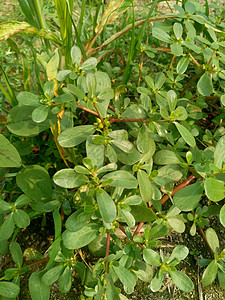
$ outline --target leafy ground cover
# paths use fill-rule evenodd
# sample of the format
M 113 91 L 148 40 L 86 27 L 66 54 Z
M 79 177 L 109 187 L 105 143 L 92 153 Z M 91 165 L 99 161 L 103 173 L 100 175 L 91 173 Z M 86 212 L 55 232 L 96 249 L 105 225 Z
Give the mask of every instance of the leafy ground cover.
M 76 297 L 83 299 L 168 299 L 200 299 L 205 295 L 210 299 L 220 299 L 224 297 L 225 278 L 224 245 L 225 207 L 225 182 L 224 75 L 224 9 L 223 4 L 193 1 L 176 1 L 175 6 L 166 1 L 169 13 L 165 14 L 159 10 L 161 1 L 146 3 L 128 1 L 88 2 L 56 1 L 17 2 L 22 10 L 14 12 L 18 19 L 0 23 L 1 52 L 7 54 L 1 58 L 1 97 L 0 174 L 1 178 L 0 221 L 0 251 L 6 262 L 2 262 L 0 294 L 3 299 L 20 297 L 30 299 L 68 299 Z

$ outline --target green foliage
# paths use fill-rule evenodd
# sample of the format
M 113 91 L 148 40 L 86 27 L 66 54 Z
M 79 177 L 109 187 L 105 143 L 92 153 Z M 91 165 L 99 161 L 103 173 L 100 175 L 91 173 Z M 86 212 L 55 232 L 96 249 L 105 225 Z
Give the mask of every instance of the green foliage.
M 157 0 L 143 9 L 131 1 L 112 0 L 105 6 L 101 0 L 96 3 L 83 1 L 81 7 L 75 6 L 73 1 L 54 0 L 54 18 L 41 1 L 18 1 L 27 22 L 10 21 L 0 24 L 0 38 L 7 40 L 12 51 L 22 58 L 21 68 L 24 74 L 24 87 L 9 84 L 13 74 L 1 67 L 4 82 L 0 83 L 1 109 L 7 116 L 7 123 L 0 127 L 0 184 L 2 192 L 0 199 L 0 253 L 5 254 L 9 251 L 15 264 L 14 268 L 6 269 L 0 283 L 0 296 L 16 299 L 20 292 L 20 276 L 31 271 L 30 266 L 24 266 L 22 248 L 16 240 L 20 230 L 29 226 L 32 219 L 42 216 L 44 222 L 46 215 L 53 218 L 55 233 L 54 240 L 47 252 L 47 258 L 35 249 L 24 249 L 29 259 L 48 259 L 46 267 L 40 271 L 31 273 L 29 277 L 29 290 L 32 299 L 49 299 L 51 285 L 58 280 L 60 292 L 66 293 L 70 291 L 75 271 L 85 287 L 84 294 L 89 299 L 127 299 L 125 295 L 133 292 L 138 279 L 149 283 L 150 289 L 155 292 L 161 289 L 165 275 L 170 277 L 174 286 L 189 294 L 194 288 L 192 281 L 183 271 L 180 263 L 189 255 L 189 248 L 183 245 L 178 245 L 165 255 L 160 239 L 175 231 L 182 234 L 188 226 L 192 236 L 200 229 L 213 255 L 210 259 L 201 259 L 200 263 L 206 267 L 202 275 L 202 286 L 210 285 L 217 277 L 221 286 L 225 288 L 225 250 L 220 251 L 219 239 L 209 217 L 214 216 L 225 227 L 225 162 L 224 93 L 225 87 L 224 24 L 224 9 L 216 4 L 212 4 L 209 17 L 209 6 L 192 1 L 182 1 L 182 6 L 175 4 L 176 14 L 157 16 L 156 6 Z M 87 264 L 82 254 L 82 249 L 85 245 L 97 257 L 93 264 Z M 118 230 L 125 232 L 126 238 L 122 243 Z M 23 37 L 22 44 L 17 45 L 16 34 Z M 123 291 L 118 286 L 118 281 L 123 285 Z M 145 11 L 148 7 L 149 11 L 147 17 Z

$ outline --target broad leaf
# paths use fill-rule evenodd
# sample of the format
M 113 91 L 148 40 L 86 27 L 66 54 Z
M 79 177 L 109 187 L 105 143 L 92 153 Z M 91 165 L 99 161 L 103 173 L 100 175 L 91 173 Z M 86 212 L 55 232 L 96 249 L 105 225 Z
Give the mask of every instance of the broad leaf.
M 85 141 L 88 137 L 94 133 L 96 129 L 95 126 L 91 125 L 81 125 L 75 127 L 69 128 L 65 130 L 59 135 L 58 140 L 59 144 L 63 147 L 72 147 L 76 146 Z
M 116 206 L 114 202 L 107 192 L 106 193 L 103 189 L 97 191 L 97 202 L 99 210 L 104 222 L 106 223 L 110 223 L 115 221 L 117 215 Z
M 135 189 L 137 186 L 137 181 L 135 177 L 129 172 L 124 170 L 118 170 L 120 171 L 115 171 L 107 174 L 103 176 L 102 181 L 103 179 L 103 182 L 109 179 L 113 179 L 112 183 L 110 183 L 110 186 L 119 187 L 130 189 Z
M 214 252 L 214 253 L 218 253 L 219 251 L 219 241 L 218 237 L 216 233 L 212 228 L 208 228 L 205 233 L 206 234 L 206 238 L 211 248 Z
M 210 73 L 209 72 L 205 72 L 201 77 L 198 82 L 197 87 L 199 93 L 204 96 L 208 96 L 212 94 L 213 92 L 213 85 Z
M 72 272 L 70 267 L 66 267 L 63 272 L 59 278 L 59 287 L 60 291 L 64 292 L 62 293 L 67 293 L 71 289 L 72 283 Z
M 206 286 L 212 284 L 216 278 L 218 267 L 217 262 L 214 260 L 212 260 L 205 270 L 202 276 L 202 282 L 203 286 Z
M 152 280 L 153 276 L 153 271 L 152 267 L 148 264 L 142 261 L 136 261 L 135 265 L 134 265 L 137 269 L 137 270 L 135 269 L 133 270 L 138 277 L 138 278 L 144 282 L 150 282 Z
M 220 220 L 221 224 L 225 227 L 225 204 L 224 204 L 221 209 L 220 212 Z
M 174 123 L 178 130 L 181 135 L 187 144 L 191 146 L 191 147 L 195 147 L 196 145 L 195 139 L 194 138 L 190 131 L 185 127 L 179 123 L 178 122 L 174 122 Z
M 19 154 L 16 148 L 1 134 L 0 137 L 0 166 L 3 167 L 20 167 L 21 165 L 21 159 Z
M 41 105 L 39 106 L 33 110 L 32 115 L 32 120 L 37 123 L 40 123 L 46 120 L 49 112 L 49 108 L 47 106 Z
M 46 169 L 38 165 L 30 165 L 32 166 L 27 166 L 18 173 L 16 177 L 16 180 L 19 187 L 30 199 L 37 201 L 41 201 L 49 199 L 51 199 L 52 189 L 52 187 L 50 177 Z
M 41 280 L 42 276 L 45 273 L 42 271 L 40 272 L 33 272 L 30 277 L 29 280 L 29 289 L 31 296 L 32 300 L 49 300 L 50 292 L 50 286 L 47 285 Z
M 60 276 L 63 272 L 65 267 L 62 265 L 58 265 L 54 267 L 46 272 L 42 277 L 42 279 L 41 279 L 44 284 L 49 285 L 53 284 L 56 280 L 58 280 Z
M 158 27 L 153 27 L 152 32 L 153 37 L 154 37 L 161 41 L 168 43 L 172 43 L 173 41 L 173 40 L 165 31 Z
M 49 112 L 48 116 L 46 120 L 40 123 L 37 123 L 32 120 L 32 113 L 35 107 L 31 106 L 14 106 L 10 111 L 7 118 L 7 126 L 10 131 L 14 134 L 21 136 L 32 136 L 36 135 L 45 130 L 49 128 L 57 122 L 57 116 Z
M 216 145 L 214 153 L 214 164 L 220 169 L 222 168 L 223 164 L 225 161 L 225 135 L 223 135 L 219 140 Z
M 183 57 L 179 60 L 179 61 L 177 65 L 177 68 L 176 69 L 178 74 L 182 74 L 185 73 L 186 69 L 187 70 L 189 62 L 189 56 L 187 55 Z
M 162 261 L 159 254 L 153 250 L 151 249 L 144 249 L 143 252 L 143 257 L 146 262 L 150 265 L 157 267 L 161 266 L 162 262 Z
M 207 178 L 204 183 L 204 187 L 205 189 L 206 195 L 211 201 L 216 202 L 217 202 L 225 198 L 225 191 L 224 182 L 222 181 L 220 181 L 214 178 Z
M 14 283 L 13 282 L 1 281 L 0 284 L 0 295 L 7 298 L 15 298 L 19 295 L 20 291 L 20 287 Z
M 63 242 L 66 248 L 73 250 L 73 249 L 77 249 L 81 248 L 85 246 L 95 239 L 99 234 L 99 225 L 95 224 L 88 224 L 79 230 L 75 232 L 72 232 L 68 230 L 65 231 L 62 235 Z
M 152 184 L 146 172 L 142 170 L 138 170 L 137 175 L 138 182 L 140 191 L 140 195 L 141 195 L 143 201 L 146 202 L 151 202 L 152 198 Z
M 40 100 L 39 96 L 36 95 L 30 92 L 22 91 L 24 92 L 20 92 L 17 97 L 18 102 L 23 105 L 29 106 L 33 106 L 35 107 L 40 105 Z
M 173 261 L 175 259 L 179 260 L 180 261 L 186 258 L 189 252 L 189 249 L 185 246 L 181 245 L 176 247 L 175 247 L 170 256 L 168 260 L 167 259 L 167 263 L 169 263 Z
M 130 292 L 133 291 L 134 287 L 136 283 L 136 279 L 135 279 L 134 275 L 121 265 L 117 266 L 113 266 L 113 269 L 118 277 L 119 277 L 119 279 L 122 283 L 122 284 L 128 288 Z
M 154 162 L 159 165 L 176 164 L 178 164 L 182 162 L 182 160 L 179 156 L 179 155 L 172 151 L 168 150 L 159 150 L 154 156 Z
M 2 225 L 0 229 L 0 241 L 7 240 L 11 237 L 12 233 L 13 233 L 15 224 L 13 219 L 13 215 L 12 213 L 8 215 L 6 219 Z
M 194 286 L 192 282 L 188 276 L 183 273 L 179 271 L 170 271 L 169 273 L 172 279 L 172 282 L 181 290 L 185 292 L 191 292 L 193 290 Z
M 30 222 L 30 219 L 28 215 L 25 211 L 20 209 L 16 209 L 13 213 L 13 219 L 15 223 L 18 228 L 24 228 L 28 226 L 29 226 Z
M 203 186 L 201 182 L 197 182 L 178 191 L 177 191 L 173 197 L 174 204 L 181 210 L 184 211 L 190 211 L 194 209 L 198 204 L 201 199 L 203 192 Z
M 87 176 L 83 175 L 85 174 L 80 174 L 76 172 L 72 169 L 61 169 L 61 170 L 55 173 L 53 177 L 53 181 L 59 186 L 66 188 L 73 188 L 78 187 L 82 185 L 84 185 L 89 181 Z

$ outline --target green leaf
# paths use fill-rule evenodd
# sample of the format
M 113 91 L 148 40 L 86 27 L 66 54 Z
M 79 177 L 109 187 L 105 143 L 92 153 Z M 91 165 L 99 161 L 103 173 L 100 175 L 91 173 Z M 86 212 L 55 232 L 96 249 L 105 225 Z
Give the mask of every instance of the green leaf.
M 181 45 L 177 43 L 173 43 L 175 44 L 171 44 L 171 46 L 170 46 L 172 54 L 176 56 L 181 56 L 183 53 L 183 49 Z
M 176 91 L 170 90 L 167 93 L 167 98 L 169 106 L 170 112 L 173 112 L 175 110 L 177 103 L 177 94 L 174 92 Z
M 50 294 L 50 286 L 47 286 L 41 279 L 44 272 L 42 271 L 40 272 L 33 272 L 30 277 L 29 280 L 29 289 L 32 300 L 49 300 Z
M 18 228 L 24 228 L 28 226 L 29 226 L 30 222 L 30 219 L 27 213 L 24 211 L 20 209 L 16 209 L 13 213 L 13 219 L 15 223 Z
M 152 240 L 153 239 L 154 239 L 166 236 L 169 232 L 169 231 L 168 227 L 164 224 L 158 224 L 154 226 L 150 229 L 149 234 Z
M 138 195 L 134 195 L 132 196 L 131 196 L 125 199 L 125 201 L 123 203 L 123 204 L 132 205 L 130 206 L 134 205 L 138 205 L 142 203 L 142 198 Z
M 174 122 L 174 123 L 178 130 L 181 135 L 187 144 L 192 147 L 195 147 L 196 145 L 195 139 L 189 130 L 185 127 L 179 123 L 178 122 Z
M 181 169 L 178 165 L 172 164 L 168 164 L 158 169 L 158 175 L 153 180 L 158 184 L 162 186 L 164 186 L 171 183 L 179 181 L 182 177 L 183 175 Z
M 127 224 L 129 227 L 134 227 L 135 225 L 135 219 L 132 214 L 128 211 L 124 209 L 121 209 L 121 214 L 124 220 Z
M 202 276 L 202 282 L 203 286 L 207 286 L 213 283 L 216 278 L 218 267 L 218 265 L 216 261 L 214 260 L 212 260 L 205 270 Z
M 85 61 L 84 61 L 80 67 L 81 70 L 85 70 L 85 71 L 93 69 L 97 66 L 97 62 L 98 63 L 96 58 L 95 57 L 91 57 L 89 58 Z
M 135 207 L 131 207 L 131 213 L 134 217 L 137 223 L 138 222 L 151 222 L 156 219 L 156 216 L 154 212 L 149 208 L 145 205 L 135 205 Z
M 23 255 L 22 250 L 20 246 L 17 242 L 13 241 L 12 241 L 9 246 L 10 252 L 14 261 L 15 262 L 17 267 L 21 267 L 23 262 Z
M 103 90 L 99 93 L 98 98 L 102 100 L 110 100 L 114 98 L 114 92 L 112 88 L 107 88 Z
M 194 209 L 198 204 L 201 199 L 203 192 L 203 186 L 201 182 L 197 182 L 197 183 L 192 184 L 189 186 L 187 186 L 180 190 L 176 192 L 174 196 L 173 197 L 174 204 L 181 210 L 184 211 L 190 211 Z
M 128 141 L 124 140 L 114 139 L 111 141 L 113 145 L 114 145 L 118 148 L 124 152 L 129 153 L 131 153 L 133 151 L 134 147 L 132 143 Z
M 20 292 L 20 287 L 14 283 L 13 282 L 1 281 L 0 284 L 0 295 L 4 297 L 11 298 L 9 299 L 14 298 L 18 296 Z
M 138 182 L 140 191 L 140 195 L 141 195 L 143 201 L 146 202 L 151 202 L 152 198 L 152 185 L 146 172 L 142 170 L 138 170 L 137 175 Z
M 150 287 L 153 292 L 156 292 L 161 288 L 164 276 L 163 272 L 160 269 L 156 274 L 154 278 L 153 278 L 151 282 Z
M 16 148 L 1 134 L 0 137 L 0 163 L 1 167 L 20 167 L 22 162 L 19 154 Z
M 205 72 L 201 77 L 198 82 L 197 85 L 197 89 L 200 94 L 204 96 L 208 96 L 212 94 L 213 92 L 213 85 L 210 73 L 209 72 Z
M 72 272 L 70 268 L 71 267 L 66 267 L 63 272 L 59 278 L 59 287 L 60 291 L 64 292 L 62 293 L 67 293 L 71 289 L 72 283 Z
M 225 161 L 225 135 L 223 135 L 219 140 L 216 145 L 214 153 L 214 164 L 220 169 L 222 169 L 223 164 Z
M 136 268 L 132 271 L 138 276 L 138 278 L 144 282 L 151 282 L 151 281 L 153 277 L 153 271 L 152 267 L 148 264 L 142 261 L 136 261 L 134 267 Z M 136 269 L 137 267 L 137 271 Z
M 173 41 L 173 40 L 165 31 L 158 27 L 153 27 L 152 29 L 152 33 L 153 37 L 154 37 L 161 41 L 168 43 L 172 43 Z
M 52 191 L 52 187 L 50 177 L 46 169 L 38 165 L 30 165 L 32 166 L 27 166 L 18 173 L 16 177 L 16 180 L 19 187 L 30 199 L 37 201 L 43 201 L 49 199 L 51 199 Z
M 207 178 L 204 183 L 204 186 L 206 195 L 211 201 L 216 202 L 217 202 L 225 198 L 225 191 L 224 182 L 222 181 L 220 181 L 214 178 Z
M 88 177 L 83 174 L 76 173 L 74 170 L 75 169 L 61 169 L 61 170 L 55 173 L 53 177 L 53 181 L 59 186 L 66 188 L 73 188 L 78 187 L 82 185 L 84 185 L 89 181 Z
M 81 125 L 79 126 L 78 126 L 66 129 L 59 135 L 58 140 L 59 144 L 63 147 L 72 147 L 76 146 L 85 141 L 88 137 L 94 133 L 96 129 L 95 126 L 91 125 Z
M 219 268 L 217 272 L 218 278 L 219 283 L 222 288 L 225 288 L 225 273 L 223 272 L 222 272 Z
M 192 15 L 193 13 L 194 15 L 195 9 L 196 11 L 195 4 L 190 2 L 191 1 L 189 1 L 185 3 L 185 8 L 186 12 L 187 12 Z
M 173 283 L 181 290 L 185 292 L 191 292 L 193 290 L 194 286 L 192 282 L 189 277 L 185 274 L 179 271 L 169 271 L 169 273 L 171 277 Z
M 154 162 L 159 165 L 175 164 L 179 164 L 183 161 L 182 160 L 179 156 L 179 155 L 172 151 L 168 150 L 159 150 L 154 156 Z
M 169 225 L 177 232 L 179 233 L 183 233 L 185 230 L 185 226 L 184 221 L 177 217 L 178 218 L 174 217 L 172 218 L 168 218 L 168 220 L 167 220 Z
M 135 279 L 134 275 L 121 265 L 117 266 L 113 266 L 113 269 L 118 277 L 119 277 L 119 279 L 122 283 L 122 284 L 128 288 L 130 292 L 132 292 L 136 283 L 136 279 Z
M 76 86 L 72 84 L 68 84 L 67 88 L 69 92 L 70 92 L 77 97 L 77 98 L 82 99 L 85 97 L 85 93 L 79 88 Z
M 49 112 L 49 108 L 47 106 L 41 105 L 39 106 L 33 110 L 32 115 L 32 120 L 37 123 L 40 123 L 46 120 Z
M 22 91 L 24 92 L 20 92 L 17 97 L 18 102 L 23 105 L 28 106 L 35 106 L 35 107 L 40 105 L 40 100 L 39 96 L 36 95 L 30 92 Z
M 182 36 L 183 30 L 183 28 L 181 24 L 176 22 L 176 23 L 173 24 L 173 30 L 175 35 L 178 41 Z
M 112 183 L 110 183 L 110 186 L 116 187 L 120 187 L 130 189 L 135 189 L 137 186 L 137 181 L 135 177 L 129 172 L 124 170 L 118 170 L 120 171 L 115 171 L 107 174 L 102 177 L 102 180 L 103 182 L 109 179 L 113 179 Z
M 165 74 L 161 72 L 159 72 L 156 74 L 155 81 L 155 90 L 159 90 L 164 84 L 166 80 Z
M 183 44 L 185 46 L 196 53 L 201 53 L 201 48 L 192 42 L 186 41 L 184 41 Z
M 214 252 L 214 253 L 218 253 L 219 251 L 219 240 L 217 235 L 215 231 L 211 228 L 207 228 L 206 233 L 205 231 L 206 237 L 206 238 L 211 248 Z
M 47 78 L 48 76 L 48 81 L 52 81 L 52 80 L 56 79 L 57 75 L 57 72 L 59 64 L 59 58 L 58 49 L 56 49 L 55 52 L 54 56 L 53 56 L 47 64 L 46 68 Z
M 7 213 L 11 211 L 12 210 L 12 206 L 7 202 L 2 200 L 0 200 L 0 213 Z
M 4 240 L 8 240 L 11 236 L 14 230 L 14 224 L 13 215 L 12 213 L 8 215 L 6 219 L 2 225 L 0 229 L 0 241 Z
M 183 57 L 179 60 L 179 61 L 177 65 L 177 68 L 176 69 L 178 74 L 183 74 L 187 69 L 189 62 L 189 56 L 187 55 Z
M 220 212 L 220 216 L 219 214 L 221 224 L 225 227 L 225 204 L 224 204 L 221 209 Z
M 97 202 L 99 210 L 104 222 L 106 223 L 110 223 L 115 221 L 117 215 L 116 206 L 114 202 L 110 196 L 109 197 L 108 193 L 101 189 L 99 190 L 97 190 Z
M 77 211 L 70 215 L 68 219 L 67 218 L 65 225 L 67 230 L 68 229 L 70 231 L 74 231 L 74 232 L 79 230 L 84 226 L 85 226 L 90 219 L 92 215 L 92 211 L 83 211 L 83 209 L 78 209 Z
M 71 52 L 72 64 L 76 64 L 80 65 L 81 60 L 82 56 L 80 48 L 76 46 L 74 46 L 71 48 Z
M 144 249 L 143 252 L 143 257 L 146 262 L 150 265 L 157 267 L 161 266 L 162 262 L 162 261 L 159 254 L 153 250 L 151 249 Z
M 88 95 L 91 99 L 92 98 L 95 96 L 96 92 L 96 79 L 94 75 L 95 74 L 89 73 L 88 73 L 86 77 L 86 83 L 88 90 Z
M 36 135 L 45 130 L 49 128 L 57 122 L 57 116 L 49 112 L 48 117 L 46 120 L 40 123 L 37 123 L 32 120 L 32 113 L 35 107 L 31 106 L 14 106 L 10 111 L 7 118 L 7 126 L 10 131 L 14 134 L 21 136 L 32 136 Z
M 62 235 L 63 242 L 66 248 L 71 249 L 71 250 L 81 248 L 85 246 L 95 239 L 99 234 L 99 225 L 95 224 L 88 224 L 79 230 L 75 232 L 73 232 L 66 230 Z
M 86 141 L 86 147 L 87 157 L 90 158 L 93 164 L 94 167 L 96 164 L 98 169 L 102 167 L 104 162 L 104 159 L 105 149 L 104 145 L 100 144 L 96 144 L 92 141 L 93 137 L 89 136 Z
M 107 282 L 106 289 L 106 294 L 107 300 L 121 300 L 121 299 L 118 293 L 116 288 L 115 288 L 114 284 L 108 283 Z
M 168 260 L 167 259 L 167 263 L 171 263 L 174 259 L 176 259 L 180 261 L 186 258 L 189 252 L 189 249 L 185 246 L 182 245 L 175 247 L 172 252 Z
M 150 145 L 149 141 L 148 132 L 146 125 L 143 125 L 139 131 L 138 133 L 137 142 L 137 147 L 140 152 L 145 153 L 149 151 Z
M 58 280 L 60 276 L 63 272 L 65 267 L 62 265 L 58 265 L 49 270 L 43 275 L 41 281 L 42 279 L 42 281 L 45 285 L 49 285 L 53 284 L 56 280 Z

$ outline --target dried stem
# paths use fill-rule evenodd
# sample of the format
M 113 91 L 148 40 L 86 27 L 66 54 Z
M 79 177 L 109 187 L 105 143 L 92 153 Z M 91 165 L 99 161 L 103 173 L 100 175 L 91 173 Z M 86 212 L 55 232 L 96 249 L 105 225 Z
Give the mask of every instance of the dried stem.
M 105 258 L 107 258 L 109 254 L 110 240 L 110 234 L 111 233 L 107 232 L 107 238 L 106 247 Z M 106 274 L 108 271 L 108 263 L 106 263 L 105 270 Z

